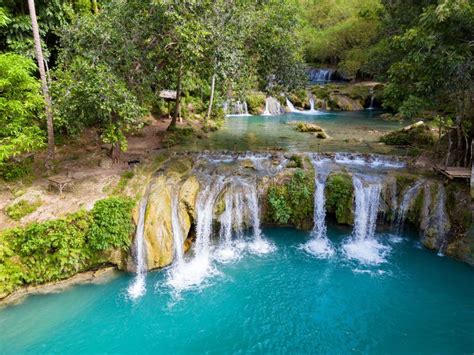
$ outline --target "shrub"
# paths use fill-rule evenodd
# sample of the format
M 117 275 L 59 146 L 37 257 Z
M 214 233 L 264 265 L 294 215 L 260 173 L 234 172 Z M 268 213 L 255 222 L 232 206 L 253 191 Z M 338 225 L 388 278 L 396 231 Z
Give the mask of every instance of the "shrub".
M 428 125 L 424 124 L 408 129 L 403 129 L 391 132 L 381 137 L 380 141 L 388 145 L 402 145 L 425 146 L 429 146 L 433 145 L 435 140 L 433 135 Z
M 4 180 L 8 182 L 15 181 L 24 178 L 32 173 L 32 159 L 26 159 L 19 162 L 11 162 L 3 164 L 0 164 L 0 177 Z
M 92 221 L 86 237 L 91 249 L 97 251 L 112 248 L 124 248 L 129 246 L 130 242 L 130 234 L 133 229 L 131 221 L 131 214 L 134 204 L 132 200 L 128 198 L 118 197 L 112 197 L 107 199 L 98 201 L 95 205 L 91 212 Z
M 25 200 L 21 200 L 16 203 L 6 207 L 5 212 L 10 218 L 16 221 L 18 221 L 27 215 L 37 210 L 38 207 L 43 203 L 39 200 L 34 201 L 36 202 L 32 202 Z
M 303 168 L 303 162 L 302 157 L 297 155 L 294 155 L 290 157 L 290 161 L 287 165 L 288 168 Z
M 275 223 L 282 224 L 290 223 L 298 227 L 303 227 L 308 218 L 311 218 L 313 211 L 314 203 L 313 199 L 314 187 L 313 175 L 298 168 L 289 181 L 282 185 L 274 185 L 269 188 L 268 197 L 268 203 L 269 207 L 268 216 L 269 220 Z
M 130 245 L 130 234 L 132 230 L 131 217 L 133 202 L 130 198 L 114 197 L 98 201 L 90 212 L 80 211 L 63 218 L 39 223 L 33 223 L 25 227 L 11 229 L 0 233 L 0 298 L 7 295 L 21 285 L 30 284 L 37 284 L 64 279 L 82 271 L 90 269 L 107 261 L 104 251 L 114 248 L 124 248 Z
M 247 105 L 249 113 L 253 115 L 261 114 L 261 110 L 263 110 L 265 106 L 265 102 L 266 98 L 265 94 L 257 92 L 252 92 L 254 93 L 249 93 L 246 98 Z

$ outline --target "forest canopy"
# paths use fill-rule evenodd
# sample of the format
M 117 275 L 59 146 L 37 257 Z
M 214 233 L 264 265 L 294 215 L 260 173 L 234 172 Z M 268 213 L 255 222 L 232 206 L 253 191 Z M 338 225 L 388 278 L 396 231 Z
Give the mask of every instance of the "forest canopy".
M 468 0 L 289 0 L 250 1 L 246 0 L 125 1 L 121 0 L 46 0 L 27 1 L 1 0 L 0 5 L 0 110 L 2 114 L 0 121 L 0 164 L 19 154 L 42 148 L 54 135 L 73 137 L 89 127 L 97 128 L 103 141 L 112 144 L 116 155 L 126 148 L 126 134 L 143 125 L 145 116 L 151 112 L 173 115 L 170 128 L 175 128 L 178 117 L 191 115 L 195 118 L 216 120 L 222 117 L 222 104 L 227 98 L 244 99 L 251 91 L 284 92 L 304 89 L 308 84 L 306 69 L 313 67 L 332 67 L 349 80 L 379 80 L 387 83 L 384 95 L 386 107 L 408 117 L 415 117 L 423 111 L 430 111 L 442 116 L 446 126 L 455 121 L 458 137 L 472 138 L 474 48 L 474 4 Z M 162 89 L 177 90 L 176 107 L 169 113 L 158 96 Z M 31 4 L 35 4 L 42 58 L 40 68 L 32 30 Z M 54 125 L 46 125 L 48 97 L 52 97 L 52 113 Z M 45 73 L 44 80 L 40 80 L 43 65 Z

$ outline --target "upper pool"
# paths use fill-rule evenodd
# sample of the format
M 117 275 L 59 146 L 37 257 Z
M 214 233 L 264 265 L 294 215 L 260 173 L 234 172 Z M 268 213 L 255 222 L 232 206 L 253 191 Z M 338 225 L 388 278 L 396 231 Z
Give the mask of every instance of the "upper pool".
M 390 131 L 402 128 L 407 122 L 385 121 L 379 117 L 383 111 L 369 110 L 350 112 L 322 112 L 316 115 L 298 114 L 291 113 L 275 116 L 231 116 L 226 118 L 224 127 L 203 139 L 196 138 L 179 147 L 180 149 L 195 150 L 251 150 L 282 149 L 290 151 L 319 151 L 334 152 L 339 151 L 385 153 L 402 153 L 393 148 L 377 143 L 381 135 Z M 288 124 L 296 121 L 302 121 L 314 123 L 321 126 L 332 138 L 327 140 L 317 139 L 312 133 L 302 133 L 295 130 L 295 125 Z

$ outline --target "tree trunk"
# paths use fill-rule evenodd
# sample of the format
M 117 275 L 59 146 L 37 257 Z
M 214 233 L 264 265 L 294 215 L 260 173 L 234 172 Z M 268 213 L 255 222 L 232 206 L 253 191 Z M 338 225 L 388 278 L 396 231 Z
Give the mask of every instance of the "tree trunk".
M 99 12 L 97 2 L 97 0 L 92 0 L 92 6 L 93 12 L 94 14 L 98 14 Z
M 111 158 L 114 164 L 116 164 L 120 162 L 121 158 L 121 147 L 119 142 L 116 142 L 112 144 L 111 153 Z
M 172 130 L 176 127 L 177 119 L 179 115 L 180 111 L 181 88 L 182 81 L 182 77 L 183 65 L 181 64 L 179 68 L 177 82 L 176 101 L 175 110 L 173 114 L 172 120 L 168 128 L 168 130 Z
M 215 84 L 216 78 L 216 74 L 213 74 L 212 76 L 211 87 L 211 91 L 210 98 L 206 119 L 210 119 L 211 114 L 212 110 L 213 103 L 214 97 Z
M 36 15 L 34 0 L 28 0 L 28 3 L 32 26 L 32 28 L 35 46 L 35 53 L 38 64 L 38 68 L 40 76 L 42 92 L 44 97 L 47 122 L 48 150 L 45 165 L 48 169 L 52 167 L 52 161 L 54 158 L 55 149 L 54 142 L 54 137 L 53 120 L 51 98 L 49 94 L 48 85 L 45 72 L 44 60 L 43 56 L 39 31 Z
M 451 130 L 452 129 L 448 128 L 448 149 L 445 162 L 445 169 L 448 166 L 450 158 L 452 144 L 451 135 Z

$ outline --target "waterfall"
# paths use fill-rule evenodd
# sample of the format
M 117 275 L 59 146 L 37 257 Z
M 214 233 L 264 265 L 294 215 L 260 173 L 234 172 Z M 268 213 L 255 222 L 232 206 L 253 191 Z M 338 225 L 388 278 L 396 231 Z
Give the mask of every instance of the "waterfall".
M 276 99 L 272 97 L 267 97 L 265 103 L 265 110 L 262 116 L 278 115 L 282 113 L 283 113 L 283 111 L 280 102 Z
M 311 233 L 312 239 L 303 245 L 303 249 L 309 253 L 321 258 L 328 258 L 334 255 L 334 249 L 326 234 L 327 230 L 325 218 L 326 218 L 325 197 L 325 192 L 326 180 L 331 170 L 327 163 L 331 161 L 328 159 L 320 160 L 313 157 L 312 162 L 315 172 L 315 182 L 314 205 L 314 225 Z
M 296 109 L 295 107 L 287 97 L 286 101 L 286 103 L 288 110 L 288 112 L 293 113 L 311 115 L 316 115 L 323 114 L 325 113 L 315 109 L 314 108 L 315 104 L 314 103 L 314 99 L 312 98 L 310 98 L 310 106 L 311 106 L 310 110 L 305 111 L 303 110 Z
M 447 227 L 448 221 L 447 213 L 446 208 L 446 193 L 445 189 L 443 185 L 439 184 L 438 188 L 437 202 L 435 214 L 437 235 L 438 239 L 439 248 L 438 255 L 443 257 L 444 252 L 447 242 L 445 237 L 448 229 Z
M 258 197 L 257 190 L 255 184 L 250 184 L 252 185 L 248 185 L 246 197 L 251 218 L 252 227 L 253 231 L 253 241 L 249 244 L 250 250 L 254 253 L 261 254 L 265 254 L 273 251 L 275 248 L 273 244 L 263 238 L 260 223 L 260 215 L 259 217 L 260 210 L 258 202 Z
M 370 104 L 368 108 L 369 110 L 373 110 L 374 108 L 373 106 L 375 97 L 376 96 L 372 95 L 371 96 Z
M 129 297 L 133 299 L 137 299 L 145 294 L 146 290 L 145 278 L 147 270 L 146 247 L 144 236 L 145 219 L 149 193 L 149 186 L 140 203 L 139 210 L 139 214 L 136 232 L 133 245 L 136 267 L 136 276 L 132 284 L 129 286 L 128 291 Z
M 386 246 L 381 244 L 374 238 L 380 199 L 381 187 L 381 183 L 378 177 L 365 175 L 355 175 L 353 177 L 353 181 L 355 197 L 354 229 L 351 237 L 347 240 L 343 246 L 343 250 L 348 258 L 357 260 L 363 264 L 379 264 L 386 261 L 384 257 L 390 249 Z
M 309 74 L 311 83 L 312 82 L 326 82 L 331 81 L 334 73 L 334 71 L 330 69 L 326 69 L 320 68 L 322 69 L 314 69 L 310 70 Z
M 232 103 L 227 102 L 224 104 L 225 112 L 227 116 L 251 116 L 248 112 L 248 107 L 246 101 L 240 102 L 242 101 L 237 101 L 233 103 Z M 229 110 L 230 107 L 230 112 Z
M 395 222 L 397 234 L 401 234 L 404 224 L 406 218 L 406 214 L 412 203 L 412 202 L 416 197 L 421 188 L 424 181 L 417 181 L 414 185 L 407 189 L 403 196 L 403 198 L 398 209 L 396 218 Z
M 179 218 L 179 197 L 177 192 L 172 201 L 172 213 L 171 218 L 173 237 L 175 253 L 175 263 L 177 267 L 181 267 L 184 261 L 183 259 L 184 253 L 184 247 L 183 249 L 184 241 L 183 230 L 182 230 Z
M 288 98 L 286 100 L 286 104 L 289 112 L 292 113 L 299 113 L 302 111 L 297 110 Z

